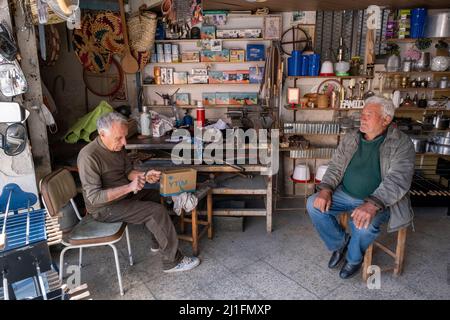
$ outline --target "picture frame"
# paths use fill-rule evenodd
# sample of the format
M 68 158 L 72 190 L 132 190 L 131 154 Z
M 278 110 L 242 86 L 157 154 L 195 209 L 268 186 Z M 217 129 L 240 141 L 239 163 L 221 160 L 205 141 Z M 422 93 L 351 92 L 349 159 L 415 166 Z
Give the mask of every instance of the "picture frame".
M 298 88 L 288 88 L 287 96 L 287 100 L 288 104 L 299 104 L 300 94 L 300 89 Z
M 280 15 L 270 15 L 264 17 L 263 38 L 267 40 L 278 40 L 281 38 L 282 30 L 282 16 Z

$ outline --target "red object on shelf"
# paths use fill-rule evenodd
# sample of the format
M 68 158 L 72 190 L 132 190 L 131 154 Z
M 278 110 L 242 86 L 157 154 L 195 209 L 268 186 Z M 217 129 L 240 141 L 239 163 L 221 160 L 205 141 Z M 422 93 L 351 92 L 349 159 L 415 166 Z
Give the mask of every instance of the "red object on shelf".
M 199 101 L 197 106 L 196 113 L 196 119 L 197 127 L 202 128 L 204 127 L 205 123 L 205 110 L 201 101 Z
M 291 180 L 296 183 L 311 183 L 315 181 L 314 176 L 315 175 L 311 175 L 310 177 L 310 180 L 300 180 L 294 179 L 292 175 L 291 176 Z
M 336 75 L 333 73 L 320 73 L 319 76 L 324 77 L 331 77 Z

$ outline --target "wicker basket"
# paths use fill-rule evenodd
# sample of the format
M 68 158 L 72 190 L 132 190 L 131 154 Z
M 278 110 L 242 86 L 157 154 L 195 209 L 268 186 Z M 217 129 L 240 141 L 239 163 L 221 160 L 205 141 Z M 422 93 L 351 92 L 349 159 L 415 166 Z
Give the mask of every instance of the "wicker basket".
M 157 21 L 157 17 L 155 13 L 148 11 L 141 7 L 138 12 L 130 16 L 127 23 L 131 49 L 137 51 L 141 52 L 148 51 L 153 47 L 155 38 L 156 29 Z

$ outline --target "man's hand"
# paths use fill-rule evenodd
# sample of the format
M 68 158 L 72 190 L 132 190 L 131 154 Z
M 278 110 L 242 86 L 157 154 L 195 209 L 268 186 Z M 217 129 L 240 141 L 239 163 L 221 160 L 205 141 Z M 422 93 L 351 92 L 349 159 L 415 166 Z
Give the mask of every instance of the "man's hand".
M 358 229 L 362 229 L 363 228 L 367 229 L 371 221 L 376 214 L 378 209 L 375 205 L 369 202 L 365 202 L 365 203 L 355 209 L 351 215 L 353 219 L 355 225 Z
M 146 173 L 145 178 L 146 182 L 151 183 L 155 183 L 159 181 L 160 180 L 161 172 L 159 171 L 153 170 L 151 170 Z
M 329 210 L 330 207 L 332 202 L 332 192 L 329 190 L 325 189 L 320 191 L 315 200 L 313 204 L 314 208 L 318 209 L 323 213 Z
M 132 192 L 136 193 L 141 190 L 142 190 L 145 184 L 145 182 L 144 173 L 136 175 L 135 175 L 134 179 L 130 182 L 129 186 Z

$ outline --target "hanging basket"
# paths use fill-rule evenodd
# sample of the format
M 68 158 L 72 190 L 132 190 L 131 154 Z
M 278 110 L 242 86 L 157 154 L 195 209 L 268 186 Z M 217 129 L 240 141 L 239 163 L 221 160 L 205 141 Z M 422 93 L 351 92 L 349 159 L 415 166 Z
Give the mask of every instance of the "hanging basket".
M 47 9 L 48 15 L 48 19 L 46 24 L 55 24 L 64 22 L 65 21 L 61 18 L 48 6 Z M 37 0 L 29 0 L 31 12 L 32 21 L 34 25 L 38 25 L 39 23 L 38 17 Z
M 157 17 L 155 13 L 145 10 L 146 6 L 141 6 L 138 12 L 130 16 L 127 23 L 131 49 L 137 51 L 141 52 L 150 51 L 154 44 L 156 29 L 157 21 Z

